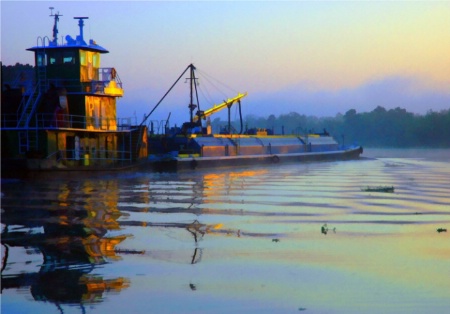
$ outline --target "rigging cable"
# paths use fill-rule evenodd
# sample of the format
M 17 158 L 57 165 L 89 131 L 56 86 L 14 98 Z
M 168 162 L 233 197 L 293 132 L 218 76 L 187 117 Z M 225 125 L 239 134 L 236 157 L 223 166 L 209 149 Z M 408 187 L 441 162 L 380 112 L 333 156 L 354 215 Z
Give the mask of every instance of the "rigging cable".
M 191 66 L 190 64 L 182 73 L 178 78 L 173 84 L 170 88 L 160 100 L 154 107 L 150 112 L 148 115 L 146 115 L 144 119 L 139 126 L 141 126 L 145 123 L 148 118 L 157 108 L 164 99 L 170 92 L 173 88 L 178 82 L 181 78 Z
M 239 92 L 237 91 L 226 84 L 216 79 L 210 75 L 203 71 L 197 69 L 197 73 L 198 72 L 206 77 L 210 79 L 208 80 L 211 84 L 212 85 L 220 92 L 226 97 L 226 93 L 225 93 L 212 82 L 210 81 L 211 80 L 213 80 L 217 83 L 230 90 L 234 93 L 235 93 Z

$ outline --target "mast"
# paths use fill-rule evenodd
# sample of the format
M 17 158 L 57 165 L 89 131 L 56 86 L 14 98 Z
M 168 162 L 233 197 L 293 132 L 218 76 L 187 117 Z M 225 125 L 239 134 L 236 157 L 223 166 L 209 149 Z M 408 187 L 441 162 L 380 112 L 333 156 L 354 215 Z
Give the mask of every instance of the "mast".
M 57 45 L 58 35 L 58 26 L 57 26 L 59 19 L 60 16 L 63 16 L 58 13 L 60 12 L 58 12 L 54 14 L 53 15 L 53 11 L 54 7 L 49 7 L 49 8 L 51 11 L 50 17 L 54 17 L 53 36 L 52 44 Z
M 195 74 L 195 66 L 192 64 L 189 65 L 190 73 L 190 77 L 186 79 L 190 80 L 190 102 L 188 107 L 190 110 L 190 123 L 194 122 L 194 112 L 195 108 L 199 107 L 198 100 L 197 87 L 196 89 L 197 84 Z M 194 104 L 194 88 L 195 90 L 197 100 L 197 104 L 198 105 Z

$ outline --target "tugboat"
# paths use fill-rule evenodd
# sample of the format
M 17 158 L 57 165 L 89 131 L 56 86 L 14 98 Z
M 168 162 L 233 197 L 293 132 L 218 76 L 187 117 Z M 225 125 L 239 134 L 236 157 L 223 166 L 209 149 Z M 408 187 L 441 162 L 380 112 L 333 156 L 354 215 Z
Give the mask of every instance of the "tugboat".
M 52 11 L 50 16 L 54 18 L 52 41 L 46 36 L 37 38 L 37 45 L 26 50 L 34 52 L 35 58 L 35 73 L 19 86 L 10 85 L 2 92 L 1 139 L 2 177 L 9 172 L 18 172 L 64 170 L 69 171 L 114 170 L 128 168 L 147 160 L 147 126 L 137 124 L 132 118 L 117 119 L 116 114 L 116 100 L 124 94 L 121 80 L 114 67 L 104 68 L 100 67 L 101 55 L 108 53 L 106 49 L 99 45 L 92 39 L 86 42 L 83 35 L 84 21 L 89 17 L 73 17 L 78 21 L 79 35 L 73 38 L 67 34 L 64 43 L 58 43 L 58 22 L 61 15 Z
M 144 119 L 143 124 L 185 73 L 189 71 L 190 75 L 187 79 L 190 83 L 190 102 L 188 106 L 190 115 L 190 120 L 182 125 L 181 129 L 170 129 L 163 135 L 153 135 L 152 131 L 148 137 L 149 157 L 153 162 L 153 168 L 160 170 L 180 170 L 206 168 L 243 166 L 259 164 L 274 164 L 286 162 L 307 162 L 345 160 L 358 159 L 364 150 L 361 146 L 341 147 L 328 132 L 299 135 L 276 135 L 265 129 L 244 130 L 241 109 L 241 101 L 248 93 L 241 93 L 220 103 L 205 111 L 199 109 L 196 69 L 191 63 L 184 71 L 164 96 Z M 224 108 L 228 108 L 228 126 L 218 134 L 213 134 L 210 121 L 210 116 Z M 230 114 L 231 107 L 236 104 L 239 106 L 240 127 L 239 131 L 234 130 L 231 125 Z

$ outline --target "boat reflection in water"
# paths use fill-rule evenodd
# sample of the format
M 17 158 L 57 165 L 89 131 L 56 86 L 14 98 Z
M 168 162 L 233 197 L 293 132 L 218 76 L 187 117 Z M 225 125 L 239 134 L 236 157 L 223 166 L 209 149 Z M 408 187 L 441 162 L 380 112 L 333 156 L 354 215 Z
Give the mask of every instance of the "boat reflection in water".
M 131 186 L 117 178 L 109 180 L 84 180 L 64 182 L 56 181 L 5 181 L 2 187 L 2 269 L 1 284 L 2 294 L 6 289 L 29 290 L 34 300 L 53 303 L 61 313 L 64 305 L 77 305 L 83 309 L 85 305 L 103 302 L 106 294 L 129 288 L 130 279 L 114 271 L 113 279 L 99 274 L 104 267 L 122 259 L 123 255 L 132 255 L 175 263 L 196 264 L 202 261 L 203 249 L 200 243 L 206 235 L 232 236 L 237 237 L 258 235 L 225 228 L 222 223 L 208 224 L 201 223 L 197 218 L 204 214 L 214 214 L 215 210 L 202 207 L 221 195 L 229 193 L 235 179 L 232 173 L 227 173 L 230 185 L 217 186 L 217 177 L 226 174 L 206 174 L 193 181 L 190 177 L 179 178 L 177 182 L 159 181 L 144 175 L 133 179 Z M 175 251 L 170 248 L 170 239 L 163 230 L 179 233 L 178 240 L 184 241 L 185 247 Z M 152 241 L 140 242 L 142 246 L 133 246 L 132 241 L 123 241 L 132 238 L 145 239 L 152 230 L 156 232 Z M 162 221 L 147 219 L 153 213 L 165 214 Z M 120 243 L 133 248 L 119 247 Z M 195 290 L 195 284 L 191 283 L 190 288 Z M 247 176 L 243 171 L 238 177 Z
M 26 194 L 20 188 L 3 191 L 2 200 L 2 233 L 1 241 L 3 249 L 1 289 L 23 289 L 29 287 L 34 300 L 54 303 L 62 311 L 62 304 L 78 304 L 82 307 L 86 304 L 103 301 L 103 293 L 110 291 L 119 292 L 129 286 L 129 279 L 122 277 L 107 279 L 93 274 L 94 269 L 100 265 L 114 261 L 120 258 L 116 253 L 116 246 L 126 239 L 127 235 L 108 236 L 109 232 L 120 229 L 117 219 L 122 216 L 115 205 L 117 193 L 105 194 L 105 203 L 93 202 L 88 198 L 94 187 L 93 182 L 87 181 L 81 186 L 61 185 L 59 189 L 36 191 L 32 185 Z M 28 261 L 38 254 L 42 255 L 43 263 Z M 28 271 L 31 265 L 39 271 Z M 22 199 L 27 193 L 29 198 Z

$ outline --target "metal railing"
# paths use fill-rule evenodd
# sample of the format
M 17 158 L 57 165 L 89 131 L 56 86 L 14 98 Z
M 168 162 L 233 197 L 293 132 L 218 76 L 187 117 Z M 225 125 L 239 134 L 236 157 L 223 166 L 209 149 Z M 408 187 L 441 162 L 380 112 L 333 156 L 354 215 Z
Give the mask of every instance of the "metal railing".
M 19 117 L 17 113 L 15 114 L 2 114 L 1 117 L 1 127 L 4 128 L 17 128 L 17 124 L 19 119 Z
M 122 82 L 115 68 L 99 68 L 98 70 L 99 76 L 98 74 L 99 80 L 99 81 L 104 82 L 115 81 L 118 87 L 122 88 Z
M 168 125 L 168 121 L 166 120 L 150 120 L 147 126 L 149 135 L 151 136 L 153 135 L 166 134 L 169 127 Z
M 78 115 L 56 114 L 36 114 L 36 124 L 39 129 L 44 128 L 65 128 L 87 130 L 118 131 L 116 130 L 131 130 L 136 123 L 136 118 L 117 118 L 117 119 L 97 117 L 89 117 Z
M 2 128 L 11 129 L 37 129 L 66 128 L 82 130 L 116 131 L 124 131 L 133 129 L 137 124 L 137 117 L 119 118 L 114 119 L 110 118 L 94 117 L 89 117 L 78 115 L 43 113 L 36 113 L 34 124 L 30 122 L 30 127 L 18 127 L 18 122 L 21 117 L 17 114 L 2 114 L 1 125 Z

